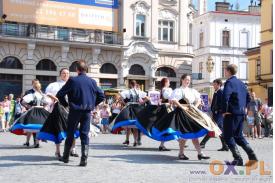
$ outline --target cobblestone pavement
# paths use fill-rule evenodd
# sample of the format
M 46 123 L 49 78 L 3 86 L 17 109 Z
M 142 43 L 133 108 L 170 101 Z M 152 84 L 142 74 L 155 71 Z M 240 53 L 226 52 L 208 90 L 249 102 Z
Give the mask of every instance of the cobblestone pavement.
M 157 150 L 159 143 L 144 136 L 142 146 L 135 148 L 131 146 L 127 147 L 120 144 L 124 139 L 124 135 L 118 135 L 102 134 L 91 139 L 90 152 L 87 167 L 78 167 L 80 158 L 71 158 L 69 164 L 65 164 L 56 160 L 54 156 L 54 144 L 50 142 L 46 143 L 41 143 L 42 147 L 37 149 L 31 148 L 24 148 L 22 145 L 26 137 L 18 136 L 5 132 L 7 133 L 0 133 L 0 183 L 18 182 L 23 183 L 45 182 L 49 183 L 70 182 L 74 183 L 81 182 L 100 182 L 107 183 L 134 182 L 149 183 L 153 182 L 164 183 L 170 182 L 176 183 L 193 182 L 191 183 L 208 182 L 221 182 L 225 183 L 234 182 L 234 183 L 241 182 L 262 182 L 267 183 L 272 181 L 273 175 L 272 138 L 257 139 L 249 141 L 261 161 L 255 169 L 250 172 L 246 167 L 232 167 L 225 165 L 224 160 L 232 161 L 231 153 L 227 152 L 221 152 L 215 151 L 220 147 L 220 143 L 218 139 L 211 139 L 204 150 L 205 154 L 211 156 L 211 160 L 203 161 L 197 160 L 197 154 L 190 140 L 187 146 L 185 154 L 191 159 L 188 161 L 181 161 L 177 159 L 178 149 L 178 145 L 176 141 L 167 142 L 165 146 L 173 150 L 168 152 L 160 152 Z M 221 164 L 215 165 L 211 173 L 210 163 L 214 160 L 220 161 Z M 77 140 L 78 152 L 80 154 L 79 140 Z M 244 159 L 247 160 L 245 153 L 241 150 Z M 271 171 L 271 175 L 260 175 L 263 174 L 269 174 Z M 220 174 L 215 176 L 213 173 Z

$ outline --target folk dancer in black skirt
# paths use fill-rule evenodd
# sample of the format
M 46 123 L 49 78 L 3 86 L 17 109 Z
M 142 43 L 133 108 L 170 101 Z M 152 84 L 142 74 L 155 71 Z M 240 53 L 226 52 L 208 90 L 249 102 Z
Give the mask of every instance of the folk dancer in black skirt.
M 167 105 L 168 109 L 170 105 L 169 102 L 169 97 L 170 99 L 173 91 L 171 87 L 170 89 L 170 82 L 168 78 L 163 78 L 160 83 L 161 83 L 161 95 L 160 93 L 161 102 L 162 104 Z M 162 141 L 159 147 L 159 151 L 171 151 L 164 146 L 164 141 Z
M 45 95 L 41 90 L 41 85 L 39 81 L 34 79 L 33 84 L 33 93 L 29 92 L 29 94 L 25 95 L 22 100 L 22 104 L 23 102 L 25 106 L 28 106 L 29 111 L 27 111 L 23 114 L 16 120 L 15 120 L 13 125 L 11 128 L 11 133 L 13 133 L 19 135 L 27 135 L 27 140 L 25 144 L 23 145 L 29 146 L 29 142 L 31 135 L 31 134 L 35 134 L 40 131 L 44 123 L 49 115 L 49 112 L 45 109 L 50 102 L 51 102 L 50 98 Z M 34 147 L 37 148 L 39 147 L 39 140 L 35 139 Z
M 45 140 L 53 141 L 56 145 L 56 150 L 55 155 L 57 158 L 61 158 L 60 147 L 61 142 L 66 138 L 66 133 L 65 133 L 67 125 L 66 121 L 67 123 L 68 111 L 61 105 L 54 102 L 57 101 L 56 95 L 59 90 L 63 87 L 68 80 L 69 78 L 69 70 L 66 68 L 62 68 L 60 71 L 60 81 L 54 82 L 49 84 L 46 89 L 46 94 L 50 97 L 52 98 L 51 113 L 49 117 L 46 121 L 41 130 L 38 134 L 38 139 Z M 76 151 L 75 144 L 75 140 L 73 140 L 72 150 L 71 148 L 70 156 L 76 157 L 80 157 L 79 156 Z M 80 136 L 79 135 L 76 131 L 75 137 L 76 137 Z
M 135 125 L 136 117 L 137 113 L 143 109 L 144 107 L 143 103 L 145 102 L 141 99 L 145 99 L 147 94 L 145 92 L 141 91 L 136 88 L 137 84 L 135 80 L 130 81 L 130 89 L 128 90 L 122 91 L 120 94 L 126 104 L 126 105 L 114 120 L 113 123 L 113 129 L 115 129 L 119 127 L 124 127 L 126 131 L 126 138 L 125 142 L 122 143 L 128 145 L 129 145 L 129 137 L 131 133 L 131 131 L 133 131 L 134 141 L 133 147 L 134 145 L 134 147 L 138 145 L 138 130 Z
M 216 136 L 220 136 L 221 132 L 214 122 L 204 113 L 197 108 L 201 102 L 200 96 L 199 92 L 194 89 L 188 87 L 191 82 L 191 78 L 188 74 L 184 74 L 181 78 L 181 87 L 174 90 L 171 99 L 172 103 L 178 107 L 173 111 L 174 117 L 177 121 L 175 125 L 180 127 L 180 131 L 186 132 L 186 136 L 183 135 L 182 138 L 179 138 L 179 148 L 180 148 L 178 157 L 182 160 L 186 160 L 190 159 L 184 154 L 184 147 L 187 139 L 191 139 L 198 153 L 198 160 L 204 159 L 208 159 L 211 157 L 204 155 L 201 149 L 198 138 L 205 134 L 209 131 L 214 131 Z M 188 135 L 188 131 L 191 132 Z

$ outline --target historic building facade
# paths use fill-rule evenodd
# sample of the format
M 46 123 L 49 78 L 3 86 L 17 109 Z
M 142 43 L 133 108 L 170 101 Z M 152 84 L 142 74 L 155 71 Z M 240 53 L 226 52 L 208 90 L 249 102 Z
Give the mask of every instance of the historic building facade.
M 226 2 L 216 2 L 216 10 L 199 14 L 194 18 L 193 25 L 193 40 L 195 57 L 192 64 L 193 80 L 193 86 L 200 91 L 210 94 L 213 93 L 212 83 L 214 79 L 220 78 L 225 82 L 224 68 L 229 64 L 235 63 L 238 67 L 238 72 L 237 76 L 246 83 L 248 82 L 248 60 L 244 52 L 249 48 L 257 46 L 260 42 L 260 19 L 259 6 L 255 5 L 250 5 L 248 11 L 239 11 L 230 9 L 230 4 Z
M 248 85 L 250 90 L 255 92 L 263 101 L 267 99 L 270 106 L 273 106 L 273 9 L 272 11 L 273 6 L 273 2 L 270 0 L 262 0 L 261 3 L 261 41 L 258 47 L 255 47 L 247 50 L 246 55 L 248 56 L 249 64 L 249 83 Z
M 42 83 L 44 88 L 49 83 L 56 80 L 61 68 L 68 67 L 74 76 L 74 62 L 80 59 L 86 61 L 89 66 L 89 76 L 95 79 L 103 89 L 121 87 L 126 87 L 129 80 L 134 79 L 140 84 L 143 90 L 148 90 L 159 86 L 159 82 L 162 77 L 170 77 L 172 87 L 179 85 L 179 78 L 183 73 L 187 73 L 191 74 L 191 63 L 194 56 L 191 44 L 190 32 L 194 9 L 189 1 L 181 0 L 170 1 L 168 0 L 128 0 L 126 1 L 119 1 L 118 12 L 118 32 L 113 31 L 93 30 L 45 25 L 14 22 L 7 21 L 1 24 L 0 41 L 0 68 L 1 96 L 8 91 L 17 95 L 30 88 L 32 79 L 38 78 Z

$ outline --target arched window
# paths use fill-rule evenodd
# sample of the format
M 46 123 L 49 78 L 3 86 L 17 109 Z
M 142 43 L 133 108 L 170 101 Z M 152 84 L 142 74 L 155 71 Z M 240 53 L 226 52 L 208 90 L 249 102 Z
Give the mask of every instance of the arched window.
M 69 71 L 72 72 L 76 72 L 76 65 L 77 61 L 73 62 L 69 68 Z
M 139 64 L 136 64 L 132 65 L 129 71 L 129 74 L 134 75 L 145 75 L 145 71 L 142 66 L 138 65 Z
M 105 63 L 105 65 L 104 63 L 100 69 L 100 73 L 113 74 L 117 74 L 117 70 L 115 66 L 113 64 L 109 63 Z
M 57 70 L 56 66 L 53 61 L 52 61 L 48 59 L 44 59 L 40 61 L 39 62 L 36 66 L 36 70 L 51 71 L 55 71 Z
M 11 56 L 7 56 L 9 57 L 5 57 L 0 63 L 0 68 L 11 69 L 23 69 L 23 66 L 19 59 L 16 59 L 18 58 Z
M 159 68 L 158 68 L 155 74 L 156 76 L 167 77 L 176 77 L 176 74 L 174 70 L 168 67 L 161 67 Z

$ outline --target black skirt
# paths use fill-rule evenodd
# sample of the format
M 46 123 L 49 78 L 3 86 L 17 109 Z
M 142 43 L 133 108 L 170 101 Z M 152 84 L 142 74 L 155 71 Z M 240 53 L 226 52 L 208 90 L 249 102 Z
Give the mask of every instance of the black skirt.
M 111 123 L 112 131 L 120 127 L 123 127 L 138 128 L 135 126 L 137 118 L 137 114 L 144 109 L 145 106 L 142 104 L 135 103 L 131 103 L 131 104 L 126 105 L 116 117 Z
M 17 119 L 15 121 L 11 128 L 11 133 L 13 133 L 17 135 L 25 135 L 27 131 L 28 132 L 32 132 L 34 133 L 39 132 L 49 115 L 50 114 L 48 111 L 41 107 L 34 107 L 24 113 Z
M 66 137 L 67 123 L 68 113 L 64 107 L 59 103 L 56 103 L 54 106 L 52 113 L 49 115 L 42 128 L 39 133 L 38 132 L 37 138 L 41 140 L 47 140 L 52 141 L 57 144 L 61 143 Z M 76 131 L 75 134 L 75 138 L 79 137 L 79 131 Z

